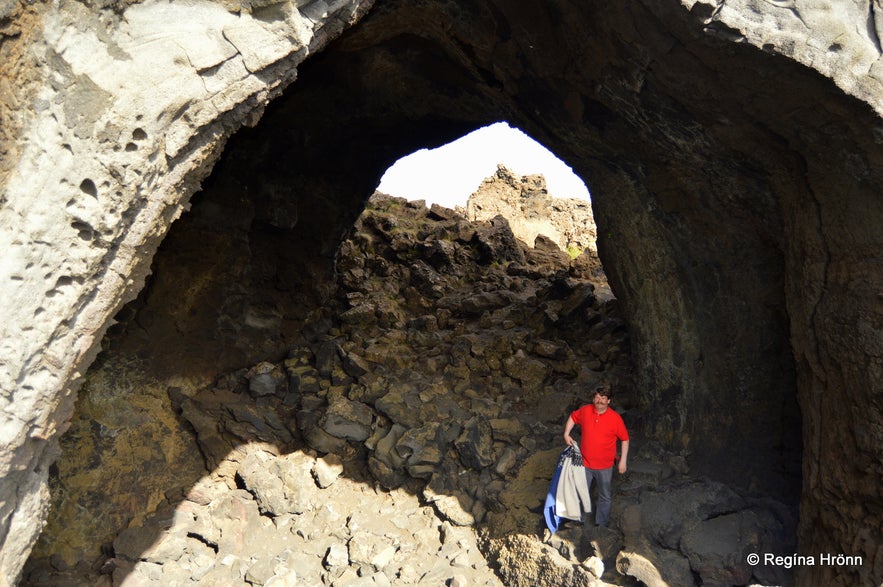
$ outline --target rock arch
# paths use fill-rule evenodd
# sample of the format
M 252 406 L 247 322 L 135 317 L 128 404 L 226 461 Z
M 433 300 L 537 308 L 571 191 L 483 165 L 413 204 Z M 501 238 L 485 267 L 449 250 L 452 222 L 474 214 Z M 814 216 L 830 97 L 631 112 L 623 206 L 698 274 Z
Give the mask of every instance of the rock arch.
M 643 399 L 657 437 L 689 452 L 697 470 L 776 495 L 794 494 L 790 465 L 803 448 L 800 550 L 864 556 L 861 569 L 806 568 L 800 584 L 849 584 L 881 575 L 880 514 L 881 337 L 880 330 L 881 120 L 880 53 L 874 5 L 840 3 L 825 12 L 794 2 L 792 6 L 694 2 L 549 3 L 337 2 L 317 1 L 274 4 L 148 3 L 104 7 L 78 4 L 11 6 L 1 15 L 3 77 L 16 83 L 2 89 L 2 241 L 4 253 L 2 369 L 2 574 L 14 581 L 46 514 L 46 476 L 80 381 L 116 311 L 141 288 L 155 250 L 238 128 L 262 124 L 239 134 L 224 153 L 225 165 L 262 191 L 258 215 L 270 225 L 299 226 L 302 248 L 289 260 L 311 269 L 293 276 L 289 287 L 312 296 L 336 243 L 389 163 L 420 146 L 439 144 L 492 120 L 507 119 L 550 146 L 587 181 L 594 196 L 602 259 L 630 319 Z M 208 369 L 195 352 L 193 369 Z

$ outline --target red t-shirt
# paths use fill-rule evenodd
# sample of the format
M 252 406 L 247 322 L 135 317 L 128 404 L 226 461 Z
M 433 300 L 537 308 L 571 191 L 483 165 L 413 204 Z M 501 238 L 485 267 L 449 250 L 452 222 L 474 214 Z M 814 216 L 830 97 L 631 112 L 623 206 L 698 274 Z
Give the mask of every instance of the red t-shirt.
M 598 414 L 593 404 L 587 404 L 573 412 L 570 416 L 574 423 L 580 426 L 580 448 L 585 466 L 592 469 L 606 469 L 613 466 L 616 456 L 616 440 L 629 441 L 629 436 L 621 416 L 609 407 L 603 414 Z

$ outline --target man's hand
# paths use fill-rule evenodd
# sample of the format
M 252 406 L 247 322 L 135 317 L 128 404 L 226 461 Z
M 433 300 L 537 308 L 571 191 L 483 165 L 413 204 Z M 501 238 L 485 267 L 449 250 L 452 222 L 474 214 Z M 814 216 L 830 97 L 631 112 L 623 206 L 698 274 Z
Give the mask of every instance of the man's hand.
M 621 444 L 621 457 L 619 461 L 618 470 L 619 474 L 624 474 L 627 470 L 627 460 L 629 452 L 629 448 L 630 444 L 629 440 L 624 440 Z
M 570 433 L 573 428 L 575 424 L 571 416 L 568 416 L 563 433 L 564 439 L 567 446 L 573 446 L 575 443 L 573 439 L 571 438 Z

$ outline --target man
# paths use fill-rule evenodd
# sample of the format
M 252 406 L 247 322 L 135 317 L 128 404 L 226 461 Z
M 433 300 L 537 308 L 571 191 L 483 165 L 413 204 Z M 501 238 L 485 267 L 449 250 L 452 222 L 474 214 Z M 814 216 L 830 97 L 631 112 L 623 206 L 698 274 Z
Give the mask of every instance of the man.
M 582 454 L 589 490 L 594 480 L 598 486 L 595 522 L 598 526 L 608 526 L 611 503 L 611 484 L 614 464 L 616 460 L 617 439 L 621 441 L 621 455 L 618 465 L 619 474 L 626 473 L 629 445 L 629 436 L 621 416 L 608 406 L 613 395 L 609 386 L 604 385 L 596 388 L 592 404 L 585 405 L 571 413 L 565 425 L 564 438 L 567 445 L 571 446 L 575 442 L 570 435 L 574 426 L 579 425 L 581 437 L 579 447 Z

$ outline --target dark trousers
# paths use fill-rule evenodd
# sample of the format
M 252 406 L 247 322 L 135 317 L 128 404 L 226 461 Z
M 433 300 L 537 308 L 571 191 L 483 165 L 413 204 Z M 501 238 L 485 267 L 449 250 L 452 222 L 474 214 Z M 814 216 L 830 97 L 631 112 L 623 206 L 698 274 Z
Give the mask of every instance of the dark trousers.
M 588 487 L 590 491 L 594 480 L 597 484 L 597 501 L 595 507 L 595 521 L 596 525 L 608 527 L 611 505 L 611 487 L 613 472 L 613 467 L 605 469 L 591 469 L 587 467 L 585 469 Z

